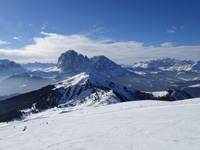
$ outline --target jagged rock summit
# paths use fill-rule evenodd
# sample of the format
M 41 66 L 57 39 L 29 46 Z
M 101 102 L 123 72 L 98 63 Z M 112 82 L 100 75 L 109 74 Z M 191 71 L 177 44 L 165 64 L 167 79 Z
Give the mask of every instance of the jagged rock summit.
M 83 54 L 79 54 L 73 50 L 70 50 L 66 52 L 61 54 L 61 55 L 58 59 L 58 61 L 56 66 L 61 69 L 61 71 L 69 72 L 73 72 L 77 73 L 78 72 L 82 72 L 83 70 L 87 70 L 90 64 L 90 59 L 86 56 L 81 55 Z
M 57 64 L 57 68 L 61 69 L 62 72 L 73 73 L 89 72 L 92 73 L 99 74 L 103 76 L 112 76 L 120 74 L 125 73 L 128 71 L 119 65 L 115 63 L 106 57 L 104 56 L 95 56 L 91 58 L 86 57 L 88 56 L 84 56 L 81 54 L 79 54 L 73 50 L 69 50 L 68 52 L 62 53 L 58 60 Z

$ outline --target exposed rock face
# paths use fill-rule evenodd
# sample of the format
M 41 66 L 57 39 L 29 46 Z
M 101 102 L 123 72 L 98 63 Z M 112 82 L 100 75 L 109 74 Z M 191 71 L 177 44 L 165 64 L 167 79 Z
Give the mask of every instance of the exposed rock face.
M 62 72 L 75 73 L 88 72 L 102 75 L 103 76 L 111 76 L 120 74 L 127 73 L 127 70 L 118 65 L 106 57 L 104 56 L 95 56 L 89 59 L 87 56 L 83 56 L 82 54 L 79 54 L 73 50 L 70 50 L 65 53 L 62 53 L 58 60 L 57 65 L 58 68 L 61 69 Z
M 126 73 L 128 72 L 124 69 L 119 65 L 118 65 L 106 57 L 104 56 L 95 56 L 91 58 L 93 66 L 90 68 L 92 68 L 91 70 L 96 73 L 104 73 L 108 75 L 114 76 L 115 75 Z
M 91 63 L 89 58 L 86 56 L 82 56 L 84 55 L 79 54 L 73 50 L 70 50 L 65 53 L 62 53 L 58 60 L 57 65 L 55 65 L 63 71 L 68 72 L 73 72 L 71 73 L 76 72 L 74 73 L 85 71 L 83 70 L 87 71 L 90 64 Z

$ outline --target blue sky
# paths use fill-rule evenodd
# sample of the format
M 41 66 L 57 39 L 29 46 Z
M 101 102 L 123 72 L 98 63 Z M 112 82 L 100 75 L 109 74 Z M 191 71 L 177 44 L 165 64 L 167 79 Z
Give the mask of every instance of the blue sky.
M 200 1 L 198 0 L 103 0 L 99 1 L 95 0 L 0 0 L 0 59 L 6 58 L 14 60 L 18 62 L 30 62 L 34 61 L 49 62 L 56 62 L 58 56 L 63 52 L 69 49 L 73 49 L 90 57 L 94 55 L 105 55 L 119 63 L 130 64 L 139 60 L 159 58 L 170 57 L 181 59 L 187 59 L 196 60 L 200 59 Z

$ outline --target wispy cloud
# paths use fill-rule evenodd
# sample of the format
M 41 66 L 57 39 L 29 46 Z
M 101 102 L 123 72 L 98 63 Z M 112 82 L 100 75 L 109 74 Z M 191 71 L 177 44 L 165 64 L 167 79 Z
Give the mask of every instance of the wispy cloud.
M 4 41 L 0 40 L 0 45 L 11 44 L 7 41 Z
M 167 33 L 172 33 L 176 32 L 177 29 L 178 28 L 173 26 L 167 29 Z
M 176 27 L 174 26 L 173 26 L 167 29 L 167 33 L 174 33 L 181 30 L 185 30 L 185 26 L 183 25 L 181 25 Z
M 172 47 L 173 45 L 173 43 L 171 42 L 165 42 L 160 44 L 162 45 L 160 46 L 165 47 Z
M 47 27 L 46 26 L 48 23 L 46 20 L 42 25 L 41 29 L 43 30 Z
M 16 36 L 14 37 L 13 38 L 13 39 L 19 41 L 23 41 L 22 37 L 20 36 Z
M 116 41 L 112 39 L 95 39 L 95 40 L 88 36 L 84 34 L 63 35 L 55 33 L 51 33 L 41 32 L 44 37 L 36 37 L 32 40 L 34 40 L 34 44 L 27 45 L 20 49 L 0 49 L 0 59 L 5 58 L 11 59 L 20 62 L 33 62 L 37 61 L 42 62 L 56 62 L 60 54 L 70 49 L 74 49 L 79 53 L 81 53 L 90 57 L 98 55 L 104 55 L 108 57 L 113 60 L 116 60 L 117 63 L 130 64 L 134 63 L 136 61 L 140 60 L 141 57 L 146 58 L 158 58 L 171 57 L 179 59 L 198 59 L 196 58 L 200 53 L 200 46 L 173 46 L 172 42 L 167 42 L 163 43 L 159 46 L 154 46 L 150 45 L 146 46 L 143 42 L 127 41 Z
M 33 27 L 33 24 L 28 24 L 29 27 Z
M 83 34 L 88 35 L 96 34 L 100 34 L 104 33 L 104 28 L 100 27 L 96 28 L 93 28 L 88 31 L 85 33 Z

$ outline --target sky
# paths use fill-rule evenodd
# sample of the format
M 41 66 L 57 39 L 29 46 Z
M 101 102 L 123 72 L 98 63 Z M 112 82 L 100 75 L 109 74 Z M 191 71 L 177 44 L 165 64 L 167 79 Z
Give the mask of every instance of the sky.
M 0 59 L 9 59 L 18 62 L 56 62 L 60 54 L 72 48 L 77 52 L 90 57 L 97 55 L 104 55 L 116 62 L 120 64 L 132 64 L 137 61 L 142 61 L 154 59 L 170 57 L 171 58 L 192 60 L 196 61 L 200 59 L 200 0 L 0 0 Z

